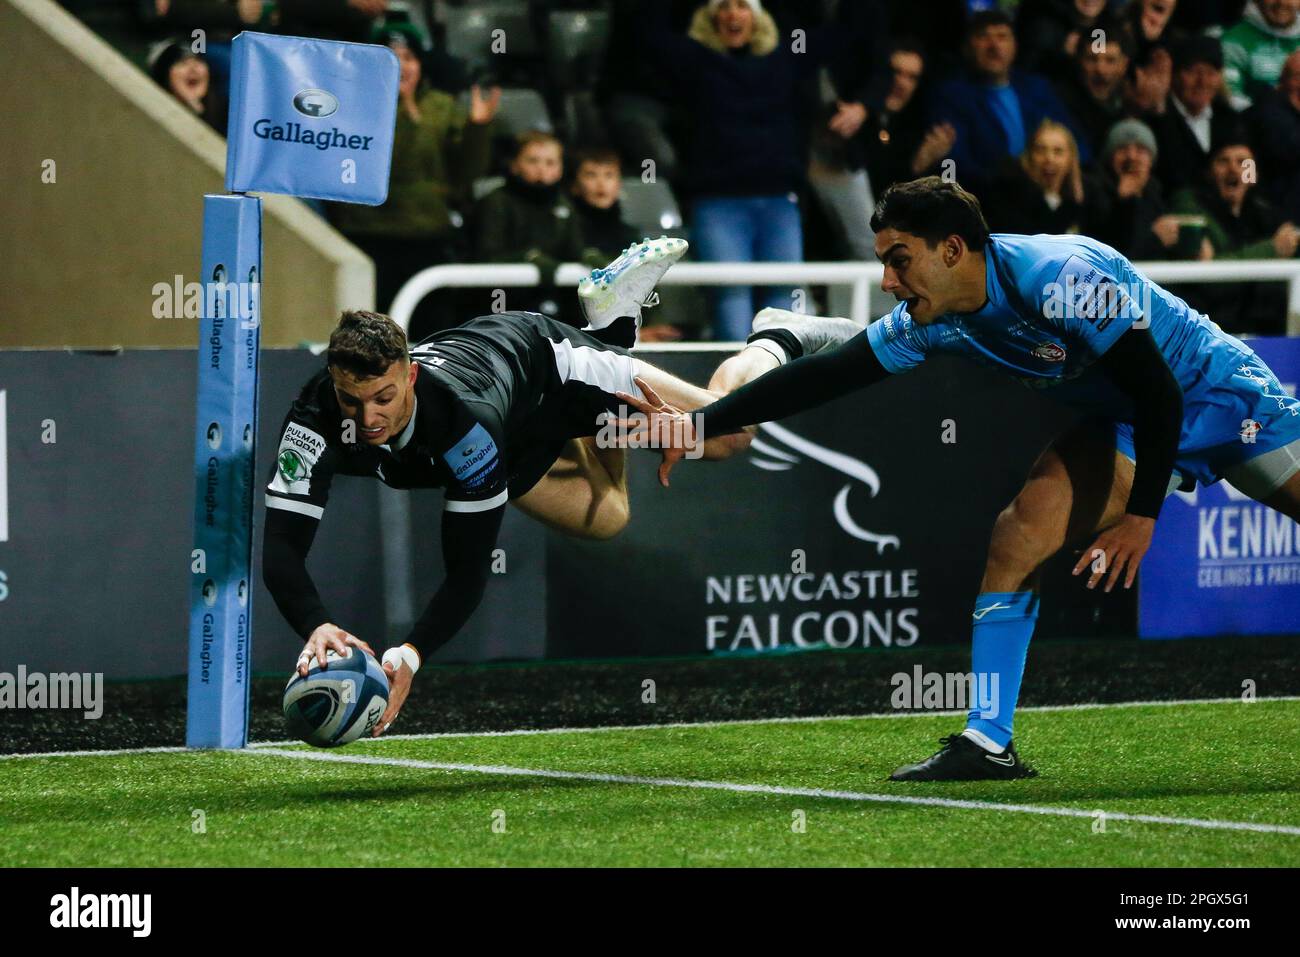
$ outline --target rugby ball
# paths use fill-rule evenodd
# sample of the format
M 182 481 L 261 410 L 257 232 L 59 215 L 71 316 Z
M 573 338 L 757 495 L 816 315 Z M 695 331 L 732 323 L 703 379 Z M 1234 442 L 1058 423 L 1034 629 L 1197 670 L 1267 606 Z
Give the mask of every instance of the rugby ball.
M 329 650 L 324 669 L 314 658 L 306 676 L 293 675 L 283 693 L 283 710 L 289 734 L 315 747 L 339 747 L 370 734 L 378 724 L 387 706 L 389 688 L 386 674 L 375 658 L 359 648 L 349 647 L 346 657 Z

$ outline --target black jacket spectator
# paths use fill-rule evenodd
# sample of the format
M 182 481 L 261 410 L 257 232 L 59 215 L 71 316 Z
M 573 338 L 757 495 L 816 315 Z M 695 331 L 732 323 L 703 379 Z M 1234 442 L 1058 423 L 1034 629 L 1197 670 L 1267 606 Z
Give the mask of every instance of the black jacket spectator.
M 1156 136 L 1159 149 L 1157 176 L 1169 192 L 1199 184 L 1203 179 L 1208 166 L 1210 151 L 1204 148 L 1174 104 L 1172 95 L 1171 102 L 1163 115 L 1148 120 Z M 1221 137 L 1238 125 L 1239 117 L 1224 97 L 1216 97 L 1211 105 L 1210 132 L 1211 143 L 1217 142 Z
M 1166 213 L 1167 205 L 1160 182 L 1152 176 L 1135 196 L 1121 197 L 1118 192 L 1118 176 L 1108 168 L 1103 168 L 1100 172 L 1085 174 L 1085 194 L 1089 208 L 1085 216 L 1092 237 L 1110 245 L 1129 258 L 1137 261 L 1167 258 L 1167 251 L 1152 229 L 1154 222 Z
M 1072 65 L 1079 47 L 1090 42 L 1090 32 L 1097 25 L 1106 5 L 1105 0 L 1023 0 L 1017 12 L 1016 31 L 1020 53 L 1019 62 L 1022 68 L 1041 73 L 1055 80 L 1068 78 L 1073 72 Z
M 1087 37 L 1082 41 L 1074 56 L 1064 62 L 1069 70 L 1055 80 L 1056 89 L 1070 116 L 1074 118 L 1078 132 L 1085 138 L 1094 156 L 1099 153 L 1110 128 L 1129 113 L 1125 100 L 1125 81 L 1133 46 L 1130 35 L 1118 22 L 1099 17 L 1099 28 L 1106 31 L 1106 43 L 1098 49 Z
M 727 50 L 716 36 L 707 6 L 696 11 L 689 35 L 672 31 L 666 11 L 653 4 L 644 8 L 641 29 L 648 54 L 658 61 L 660 80 L 669 85 L 689 113 L 691 129 L 689 153 L 681 175 L 684 192 L 695 195 L 728 196 L 777 195 L 799 190 L 805 179 L 807 139 L 802 96 L 811 77 L 847 45 L 863 45 L 859 38 L 825 28 L 809 28 L 801 52 L 796 52 L 788 38 L 779 36 L 770 15 L 760 15 L 752 44 L 736 51 Z
M 869 180 L 874 194 L 879 197 L 890 184 L 917 178 L 912 169 L 912 161 L 925 132 L 921 101 L 915 95 L 903 109 L 895 113 L 881 110 L 871 113 L 859 135 L 864 153 Z
M 161 87 L 194 112 L 206 123 L 222 136 L 226 136 L 228 119 L 228 102 L 215 88 L 206 58 L 192 52 L 186 42 L 179 40 L 159 46 L 151 55 L 148 64 L 149 74 Z
M 1288 220 L 1300 223 L 1300 95 L 1293 98 L 1276 91 L 1257 102 L 1245 115 L 1258 164 L 1258 181 L 1260 189 Z
M 1170 194 L 1180 189 L 1197 186 L 1203 181 L 1209 166 L 1211 148 L 1226 136 L 1235 135 L 1241 120 L 1223 94 L 1222 51 L 1218 40 L 1203 35 L 1182 38 L 1172 50 L 1173 68 L 1171 89 L 1163 115 L 1149 119 L 1159 147 L 1158 177 Z M 1208 127 L 1207 135 L 1198 136 L 1194 128 L 1198 126 Z
M 576 215 L 582 248 L 587 251 L 597 250 L 604 259 L 613 260 L 627 247 L 641 238 L 634 227 L 623 220 L 621 202 L 615 202 L 613 206 L 602 209 L 587 202 L 581 196 L 571 195 L 568 200 Z
M 1059 205 L 1054 208 L 1049 204 L 1041 187 L 1030 178 L 1018 158 L 1007 158 L 1000 166 L 982 200 L 982 205 L 991 231 L 1030 234 L 1076 234 L 1089 232 L 1085 205 L 1074 196 L 1069 189 L 1062 189 Z

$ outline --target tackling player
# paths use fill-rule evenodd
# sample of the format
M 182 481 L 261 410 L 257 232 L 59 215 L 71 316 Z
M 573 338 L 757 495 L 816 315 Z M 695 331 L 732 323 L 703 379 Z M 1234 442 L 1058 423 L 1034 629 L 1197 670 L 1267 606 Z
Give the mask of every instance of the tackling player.
M 893 311 L 838 347 L 815 341 L 805 356 L 732 392 L 692 416 L 654 409 L 633 395 L 624 400 L 650 415 L 649 427 L 663 453 L 661 483 L 699 436 L 714 440 L 739 428 L 795 414 L 914 368 L 931 355 L 951 354 L 994 367 L 1091 415 L 1044 450 L 1017 496 L 996 519 L 973 617 L 972 672 L 1000 675 L 996 718 L 972 710 L 964 732 L 941 739 L 942 748 L 927 760 L 895 770 L 895 781 L 1030 777 L 1012 744 L 1013 717 L 1038 608 L 1038 575 L 1044 562 L 1067 544 L 1092 540 L 1072 572 L 1089 572 L 1087 587 L 1131 587 L 1166 494 L 1227 479 L 1240 491 L 1294 520 L 1300 520 L 1300 403 L 1285 393 L 1275 375 L 1249 347 L 1145 277 L 1115 249 L 1083 236 L 989 234 L 977 198 L 954 184 L 929 176 L 885 191 L 873 215 L 877 255 L 884 264 L 883 289 L 901 300 Z

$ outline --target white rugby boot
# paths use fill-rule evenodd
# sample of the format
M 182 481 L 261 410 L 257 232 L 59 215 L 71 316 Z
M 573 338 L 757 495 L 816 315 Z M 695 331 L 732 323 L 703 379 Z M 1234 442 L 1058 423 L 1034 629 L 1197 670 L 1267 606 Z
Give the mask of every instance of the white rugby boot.
M 578 298 L 588 324 L 584 329 L 591 332 L 606 330 L 619 319 L 632 319 L 631 337 L 635 342 L 635 331 L 640 329 L 642 308 L 656 306 L 659 297 L 654 288 L 666 271 L 685 254 L 688 248 L 687 240 L 665 237 L 656 240 L 648 239 L 632 245 L 606 267 L 597 269 L 578 283 Z

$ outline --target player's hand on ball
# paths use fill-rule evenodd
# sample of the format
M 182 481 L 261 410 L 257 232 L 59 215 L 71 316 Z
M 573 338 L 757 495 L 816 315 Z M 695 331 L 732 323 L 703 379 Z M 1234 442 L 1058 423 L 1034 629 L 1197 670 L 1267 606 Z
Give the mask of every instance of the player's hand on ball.
M 387 661 L 382 665 L 389 682 L 389 696 L 386 710 L 372 733 L 372 737 L 379 737 L 396 718 L 409 693 L 414 675 L 410 667 L 404 662 L 398 662 L 396 667 L 392 661 Z
M 1126 514 L 1113 526 L 1103 531 L 1078 561 L 1072 572 L 1075 577 L 1090 567 L 1092 572 L 1087 583 L 1088 589 L 1094 589 L 1102 578 L 1106 578 L 1105 592 L 1109 593 L 1123 572 L 1125 589 L 1131 588 L 1141 561 L 1151 544 L 1156 520 L 1148 517 Z
M 690 415 L 668 404 L 641 378 L 635 378 L 635 382 L 646 398 L 641 399 L 622 392 L 617 393 L 620 400 L 642 413 L 645 419 L 625 419 L 618 422 L 620 429 L 626 432 L 629 439 L 636 439 L 639 445 L 660 450 L 663 457 L 658 473 L 661 484 L 665 487 L 669 486 L 668 476 L 672 469 L 688 452 L 695 449 L 699 441 Z
M 298 659 L 296 669 L 300 676 L 306 676 L 313 660 L 317 661 L 322 668 L 326 667 L 327 653 L 330 649 L 343 656 L 347 656 L 347 646 L 359 647 L 374 657 L 374 653 L 369 644 L 331 623 L 326 623 L 317 627 L 307 641 Z

